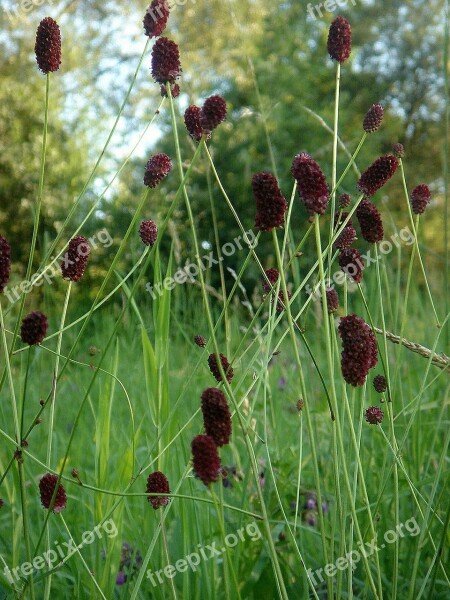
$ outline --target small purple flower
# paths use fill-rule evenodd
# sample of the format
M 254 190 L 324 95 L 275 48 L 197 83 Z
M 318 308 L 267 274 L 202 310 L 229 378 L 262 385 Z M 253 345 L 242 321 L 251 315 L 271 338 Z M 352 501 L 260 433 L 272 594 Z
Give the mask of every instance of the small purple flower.
M 306 500 L 304 507 L 306 509 L 311 510 L 315 510 L 317 507 L 316 502 L 313 497 L 308 497 Z
M 126 581 L 126 575 L 122 572 L 124 571 L 119 571 L 117 575 L 116 581 L 116 585 L 120 586 L 124 584 Z
M 284 377 L 280 377 L 278 381 L 278 388 L 279 390 L 283 390 L 286 387 L 287 381 Z

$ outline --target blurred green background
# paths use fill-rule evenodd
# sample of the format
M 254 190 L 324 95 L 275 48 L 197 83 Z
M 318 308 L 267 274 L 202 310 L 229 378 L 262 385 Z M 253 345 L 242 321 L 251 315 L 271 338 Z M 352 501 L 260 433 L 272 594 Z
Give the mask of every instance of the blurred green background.
M 340 137 L 352 153 L 361 139 L 363 115 L 373 103 L 381 102 L 387 111 L 382 129 L 367 139 L 357 163 L 362 170 L 382 153 L 389 152 L 394 142 L 402 142 L 406 149 L 405 167 L 409 190 L 422 181 L 432 188 L 433 201 L 422 221 L 421 245 L 434 294 L 445 294 L 441 277 L 446 263 L 445 168 L 444 12 L 444 2 L 419 0 L 359 1 L 340 2 L 344 7 L 331 12 L 306 9 L 309 3 L 296 1 L 268 3 L 263 1 L 183 0 L 174 6 L 165 35 L 179 43 L 182 63 L 181 96 L 177 98 L 184 157 L 189 160 L 195 147 L 184 131 L 182 116 L 189 103 L 200 104 L 211 93 L 220 93 L 228 100 L 229 116 L 210 144 L 220 177 L 246 228 L 253 227 L 255 209 L 250 183 L 253 172 L 272 169 L 271 151 L 283 192 L 289 199 L 292 187 L 290 167 L 294 154 L 307 150 L 319 163 L 330 180 L 332 137 L 311 110 L 332 126 L 335 67 L 325 51 L 330 21 L 339 13 L 349 19 L 353 30 L 352 58 L 342 67 Z M 134 73 L 147 38 L 143 34 L 142 19 L 148 3 L 118 0 L 111 2 L 66 0 L 24 3 L 2 0 L 0 50 L 0 233 L 10 239 L 14 264 L 11 287 L 23 278 L 32 230 L 33 208 L 37 192 L 42 135 L 45 77 L 38 71 L 34 57 L 35 32 L 40 19 L 49 14 L 60 23 L 63 45 L 62 69 L 51 77 L 50 123 L 45 186 L 36 267 L 81 190 L 105 142 Z M 89 237 L 105 226 L 117 243 L 126 229 L 140 196 L 145 162 L 155 150 L 175 156 L 167 101 L 132 157 L 103 198 L 82 233 Z M 70 226 L 72 232 L 114 176 L 161 102 L 159 87 L 150 77 L 150 45 L 122 118 L 98 172 Z M 206 162 L 203 158 L 191 182 L 191 195 L 199 232 L 205 248 L 214 246 Z M 408 225 L 400 176 L 395 178 L 374 199 L 382 209 L 387 236 L 395 232 L 394 220 Z M 175 241 L 175 261 L 180 265 L 193 258 L 185 211 L 181 206 L 174 215 L 163 249 Z M 178 183 L 174 172 L 152 196 L 143 216 L 158 221 L 166 212 Z M 221 234 L 229 240 L 240 233 L 214 182 L 210 188 L 216 203 Z M 101 246 L 94 251 L 88 277 L 98 281 L 108 268 L 108 249 Z M 307 216 L 297 197 L 293 220 L 294 233 L 304 231 Z M 125 273 L 140 252 L 138 236 L 135 247 L 124 258 L 120 267 Z M 356 174 L 350 170 L 340 191 L 355 194 Z M 247 271 L 245 283 L 251 290 L 260 278 L 255 265 Z M 260 244 L 260 254 L 270 267 L 271 242 L 268 235 L 267 248 Z M 227 265 L 235 269 L 242 259 L 239 253 L 227 259 Z M 340 151 L 339 172 L 347 165 L 347 157 Z M 219 273 L 210 274 L 212 286 L 219 285 Z M 97 286 L 90 285 L 92 296 Z

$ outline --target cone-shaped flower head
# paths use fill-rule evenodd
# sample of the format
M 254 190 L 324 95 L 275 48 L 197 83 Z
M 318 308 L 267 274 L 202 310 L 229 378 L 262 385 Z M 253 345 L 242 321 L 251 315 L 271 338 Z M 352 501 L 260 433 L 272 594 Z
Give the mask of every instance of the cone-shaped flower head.
M 356 231 L 352 225 L 347 225 L 339 235 L 335 242 L 334 246 L 339 249 L 343 249 L 350 248 L 356 239 Z
M 368 243 L 376 243 L 382 241 L 384 232 L 381 216 L 376 206 L 369 201 L 365 199 L 359 204 L 356 210 L 356 215 L 359 223 L 362 236 Z
M 152 246 L 154 245 L 157 239 L 158 232 L 157 225 L 151 220 L 145 220 L 141 222 L 139 230 L 139 234 L 142 241 L 145 245 Z
M 212 437 L 218 447 L 228 444 L 232 430 L 231 416 L 228 404 L 224 393 L 219 388 L 208 388 L 203 391 L 201 398 L 201 406 L 206 434 Z
M 146 492 L 151 494 L 156 493 L 170 494 L 170 489 L 168 480 L 164 474 L 160 470 L 152 473 L 148 475 Z M 148 496 L 148 500 L 152 505 L 155 510 L 168 504 L 170 498 L 167 496 Z
M 204 104 L 200 112 L 200 126 L 206 131 L 210 132 L 216 128 L 221 123 L 226 119 L 227 109 L 226 101 L 220 95 L 213 95 L 205 100 Z
M 10 246 L 8 241 L 2 236 L 0 236 L 0 294 L 2 293 L 8 282 L 10 274 L 11 263 L 10 252 Z
M 339 328 L 339 334 L 342 339 L 343 347 L 341 358 L 341 367 L 343 376 L 346 382 L 353 386 L 359 386 L 363 385 L 370 369 L 375 366 L 378 360 L 378 352 L 375 337 L 369 326 L 365 323 L 363 319 L 354 314 L 341 318 Z
M 358 283 L 361 281 L 363 273 L 364 265 L 363 260 L 360 254 L 356 249 L 352 248 L 344 248 L 340 253 L 338 261 L 341 268 L 346 274 L 350 278 L 355 282 Z
M 339 298 L 337 293 L 335 289 L 333 288 L 326 288 L 325 292 L 326 292 L 327 309 L 329 314 L 336 312 L 339 307 Z
M 169 6 L 167 0 L 153 0 L 146 11 L 143 22 L 145 34 L 151 38 L 160 36 L 167 26 L 167 22 L 170 14 Z
M 50 17 L 45 17 L 40 23 L 37 30 L 36 35 L 35 49 L 36 59 L 39 69 L 45 74 L 52 72 L 58 71 L 61 63 L 61 39 L 59 25 Z
M 181 75 L 181 70 L 179 50 L 178 45 L 174 42 L 165 37 L 161 37 L 156 40 L 152 50 L 152 75 L 155 81 L 161 84 L 165 84 L 166 82 L 175 83 L 176 79 Z
M 192 441 L 191 445 L 193 460 L 193 469 L 196 476 L 203 481 L 204 484 L 207 485 L 218 480 L 221 467 L 216 444 L 215 443 L 213 438 L 208 435 L 197 435 Z
M 49 509 L 58 479 L 58 476 L 48 473 L 42 477 L 39 483 L 40 494 L 41 502 L 45 509 Z M 67 499 L 65 490 L 61 484 L 59 484 L 57 490 L 53 505 L 53 512 L 58 513 L 62 511 L 66 506 Z
M 255 219 L 255 227 L 262 231 L 270 231 L 274 228 L 280 227 L 283 223 L 287 205 L 286 201 L 278 185 L 276 178 L 270 173 L 256 173 L 252 179 L 252 187 L 255 200 L 257 212 Z
M 383 419 L 384 415 L 383 411 L 380 408 L 373 406 L 366 409 L 365 416 L 367 422 L 371 424 L 377 425 L 381 423 Z
M 218 382 L 222 382 L 222 377 L 219 368 L 216 356 L 213 352 L 208 358 L 208 363 L 210 370 L 212 374 Z M 226 357 L 221 353 L 219 355 L 223 370 L 226 376 L 228 383 L 231 382 L 234 374 L 233 370 L 228 361 Z
M 425 184 L 421 184 L 416 186 L 412 192 L 410 201 L 412 209 L 415 214 L 422 214 L 431 200 L 431 193 L 429 187 Z
M 62 277 L 73 282 L 78 282 L 83 277 L 87 264 L 90 253 L 90 246 L 88 240 L 82 236 L 76 236 L 70 240 L 67 250 L 62 260 L 61 267 Z
M 381 104 L 374 104 L 368 111 L 365 116 L 363 123 L 363 128 L 366 133 L 372 133 L 378 130 L 382 123 L 384 114 L 384 110 Z
M 389 179 L 394 175 L 399 165 L 398 159 L 394 156 L 389 154 L 380 157 L 363 173 L 358 182 L 358 189 L 369 197 L 373 195 L 386 184 Z
M 351 203 L 351 197 L 348 193 L 344 193 L 339 196 L 339 198 L 338 202 L 339 208 L 344 209 L 348 207 Z
M 300 197 L 304 203 L 307 210 L 311 215 L 316 214 L 323 215 L 325 211 L 329 198 L 329 192 L 325 177 L 317 163 L 306 153 L 300 153 L 294 157 L 291 169 L 291 173 L 297 182 Z
M 23 342 L 29 345 L 36 345 L 41 343 L 45 337 L 48 327 L 48 319 L 41 311 L 34 311 L 26 316 L 22 321 L 20 334 Z
M 279 278 L 279 273 L 277 269 L 275 268 L 270 268 L 265 271 L 265 274 L 271 285 L 270 286 L 265 277 L 262 281 L 262 286 L 265 293 L 268 293 L 276 284 Z
M 207 341 L 204 337 L 200 335 L 196 335 L 194 338 L 194 341 L 196 345 L 203 348 L 204 347 L 206 347 Z
M 383 375 L 378 375 L 374 377 L 373 384 L 374 388 L 378 393 L 382 393 L 385 392 L 387 388 L 387 384 L 386 379 Z
M 348 21 L 343 16 L 337 16 L 331 24 L 329 32 L 327 45 L 329 54 L 332 59 L 342 64 L 347 60 L 350 55 L 351 51 L 352 36 L 351 27 Z
M 154 188 L 159 185 L 164 178 L 170 173 L 172 166 L 171 160 L 165 153 L 160 153 L 151 157 L 147 163 L 145 169 L 144 180 L 144 184 L 150 188 Z
M 186 128 L 191 137 L 199 142 L 204 132 L 203 128 L 200 122 L 200 117 L 201 109 L 194 105 L 190 105 L 186 110 L 184 114 L 184 120 Z
M 398 158 L 404 158 L 405 154 L 405 150 L 403 144 L 399 143 L 397 143 L 393 145 L 392 150 L 393 155 L 397 157 Z

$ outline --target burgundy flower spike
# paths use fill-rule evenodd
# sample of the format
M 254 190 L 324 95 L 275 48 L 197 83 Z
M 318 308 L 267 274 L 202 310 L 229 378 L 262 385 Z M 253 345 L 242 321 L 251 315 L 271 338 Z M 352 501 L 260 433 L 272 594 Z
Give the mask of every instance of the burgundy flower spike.
M 49 509 L 58 479 L 58 476 L 48 473 L 42 477 L 39 483 L 41 502 L 44 508 Z M 67 500 L 66 493 L 62 485 L 59 483 L 54 502 L 52 512 L 58 513 L 65 509 Z
M 204 484 L 207 485 L 218 480 L 221 466 L 216 445 L 213 438 L 208 435 L 197 435 L 193 440 L 191 446 L 193 458 L 193 469 L 196 476 L 203 481 Z
M 166 0 L 153 0 L 147 9 L 143 21 L 145 35 L 151 38 L 160 36 L 164 30 L 165 30 L 170 13 L 169 6 Z
M 210 132 L 216 128 L 221 123 L 226 119 L 227 109 L 226 101 L 220 95 L 213 95 L 205 100 L 204 104 L 200 112 L 200 125 L 205 131 Z
M 285 213 L 287 209 L 287 203 L 278 185 L 276 178 L 270 173 L 256 173 L 252 179 L 252 187 L 256 205 L 257 213 L 255 219 L 255 227 L 262 231 L 270 231 L 274 228 L 280 227 L 283 224 Z
M 61 267 L 62 277 L 73 282 L 78 282 L 83 277 L 87 264 L 90 253 L 90 246 L 88 240 L 82 236 L 76 236 L 70 240 L 67 250 L 62 260 Z
M 164 153 L 153 155 L 146 165 L 144 176 L 144 184 L 148 187 L 153 188 L 157 187 L 166 176 L 170 173 L 172 166 L 171 159 Z
M 178 45 L 174 42 L 165 37 L 161 37 L 156 40 L 152 50 L 152 75 L 156 82 L 162 84 L 166 84 L 166 82 L 175 83 L 176 79 L 181 75 L 181 70 L 179 50 Z
M 382 241 L 384 232 L 381 216 L 376 206 L 369 201 L 365 199 L 359 205 L 356 210 L 356 215 L 359 223 L 362 236 L 368 243 L 376 243 Z
M 306 153 L 301 153 L 296 155 L 292 163 L 291 172 L 294 178 L 297 182 L 300 197 L 303 201 L 308 212 L 312 215 L 316 214 L 323 215 L 329 200 L 329 191 L 325 177 L 317 163 Z
M 48 327 L 48 319 L 41 311 L 34 311 L 26 316 L 22 321 L 20 334 L 23 342 L 29 345 L 36 345 L 41 343 L 45 337 Z
M 35 49 L 36 59 L 39 69 L 45 74 L 52 72 L 58 71 L 61 63 L 61 42 L 60 29 L 57 23 L 50 17 L 45 17 L 40 23 L 37 30 L 36 35 Z
M 348 21 L 343 16 L 337 16 L 331 24 L 329 32 L 327 45 L 329 54 L 332 59 L 342 64 L 347 60 L 350 55 L 351 51 L 352 36 L 351 27 Z
M 228 444 L 232 430 L 231 416 L 228 404 L 224 393 L 219 388 L 208 388 L 203 391 L 201 398 L 201 404 L 205 429 L 206 433 L 213 438 L 218 447 Z
M 363 319 L 354 314 L 340 318 L 339 334 L 342 339 L 343 347 L 343 351 L 341 357 L 341 367 L 343 376 L 346 382 L 353 386 L 359 386 L 363 385 L 370 369 L 376 365 L 378 360 L 378 352 L 375 337 L 373 332 Z
M 8 241 L 2 236 L 0 236 L 0 293 L 2 293 L 8 282 L 10 274 L 11 263 L 10 254 L 10 246 Z
M 208 363 L 210 370 L 212 374 L 218 382 L 222 382 L 222 377 L 219 368 L 216 356 L 213 352 L 208 358 Z M 228 383 L 232 381 L 234 373 L 232 368 L 229 363 L 226 357 L 221 353 L 219 354 L 223 370 L 226 376 Z
M 169 494 L 170 490 L 169 483 L 165 475 L 161 471 L 157 471 L 152 473 L 148 476 L 146 492 L 149 493 L 158 493 Z M 167 505 L 170 499 L 168 496 L 148 496 L 148 500 L 152 505 L 155 510 L 159 508 Z
M 393 155 L 388 154 L 380 157 L 363 173 L 358 182 L 358 189 L 368 197 L 373 195 L 386 184 L 389 179 L 394 175 L 399 165 L 398 159 Z
M 141 222 L 139 230 L 139 234 L 142 241 L 145 245 L 152 246 L 154 245 L 157 239 L 158 231 L 156 224 L 151 220 L 145 220 Z
M 431 200 L 431 193 L 429 187 L 425 184 L 420 184 L 413 189 L 411 196 L 411 206 L 414 213 L 418 215 L 424 213 L 427 206 Z

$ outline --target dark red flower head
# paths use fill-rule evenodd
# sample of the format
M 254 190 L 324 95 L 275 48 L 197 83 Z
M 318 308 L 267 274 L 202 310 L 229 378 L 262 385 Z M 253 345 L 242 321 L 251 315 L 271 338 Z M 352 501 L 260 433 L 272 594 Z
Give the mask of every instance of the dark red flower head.
M 44 508 L 49 509 L 51 504 L 52 499 L 58 480 L 58 476 L 48 473 L 42 477 L 39 483 L 40 494 L 41 502 Z M 58 513 L 65 509 L 67 500 L 66 493 L 62 485 L 59 483 L 53 505 L 53 512 Z
M 256 173 L 252 179 L 252 185 L 253 193 L 256 203 L 256 207 L 257 211 L 255 219 L 255 227 L 262 231 L 270 231 L 274 228 L 280 227 L 283 224 L 285 213 L 287 209 L 287 203 L 278 185 L 276 178 L 270 173 Z
M 383 411 L 380 408 L 373 406 L 366 409 L 365 416 L 367 422 L 371 424 L 377 425 L 381 423 L 383 419 L 384 415 Z
M 218 480 L 221 468 L 220 459 L 218 455 L 217 448 L 213 438 L 208 435 L 197 435 L 192 441 L 191 446 L 193 458 L 193 469 L 196 476 L 203 481 L 204 484 L 207 485 Z
M 270 290 L 276 286 L 279 276 L 278 270 L 274 268 L 271 268 L 267 270 L 266 269 L 265 273 L 270 282 L 271 286 L 266 280 L 267 279 L 263 277 L 262 284 L 263 289 L 266 294 L 271 292 L 271 305 L 274 303 L 275 296 L 275 292 Z M 285 301 L 284 292 L 280 289 L 278 293 L 276 308 L 277 313 L 281 313 L 285 308 L 286 303 Z M 292 296 L 291 292 L 288 291 L 288 303 Z
M 350 55 L 351 51 L 352 36 L 351 27 L 348 21 L 343 16 L 337 16 L 331 24 L 329 32 L 327 46 L 330 57 L 342 64 L 347 60 Z
M 385 376 L 379 375 L 375 376 L 375 377 L 373 381 L 374 389 L 379 393 L 383 393 L 387 388 L 387 384 Z
M 405 154 L 405 150 L 403 144 L 399 143 L 397 143 L 393 145 L 392 149 L 392 153 L 398 158 L 404 158 Z
M 151 157 L 147 163 L 145 168 L 144 179 L 144 184 L 150 188 L 154 188 L 159 185 L 164 178 L 170 173 L 172 166 L 171 160 L 165 153 L 160 153 Z
M 384 114 L 384 110 L 381 104 L 374 104 L 368 111 L 365 116 L 363 123 L 363 128 L 366 133 L 372 133 L 376 131 L 380 128 L 383 118 Z
M 177 83 L 173 84 L 170 84 L 170 89 L 172 97 L 173 98 L 174 98 L 178 97 L 180 93 L 180 89 L 179 85 Z M 160 85 L 160 92 L 162 97 L 168 97 L 168 93 L 167 88 L 165 84 Z
M 147 483 L 146 492 L 151 494 L 154 493 L 158 493 L 169 494 L 170 490 L 169 483 L 165 475 L 161 471 L 157 471 L 152 473 L 148 475 Z M 168 496 L 148 496 L 148 500 L 152 505 L 155 510 L 159 508 L 167 505 L 170 499 Z
M 212 437 L 218 447 L 228 444 L 231 435 L 232 429 L 231 415 L 226 398 L 223 392 L 216 388 L 208 388 L 203 391 L 201 398 L 201 404 L 206 434 Z
M 216 128 L 221 123 L 226 119 L 227 109 L 226 101 L 220 95 L 213 95 L 205 100 L 204 104 L 200 112 L 200 125 L 205 131 L 210 132 Z
M 29 345 L 36 345 L 41 343 L 45 337 L 48 327 L 48 319 L 41 311 L 34 311 L 26 316 L 22 321 L 20 334 L 23 342 Z
M 9 280 L 11 264 L 10 253 L 10 246 L 8 241 L 2 236 L 0 236 L 0 293 L 2 293 Z
M 90 253 L 90 246 L 88 240 L 82 236 L 76 236 L 70 240 L 67 250 L 62 259 L 61 267 L 62 277 L 73 282 L 78 282 L 83 277 L 87 264 Z
M 361 282 L 362 276 L 362 272 L 364 268 L 363 260 L 360 254 L 356 249 L 352 248 L 344 248 L 340 253 L 338 261 L 341 268 L 347 276 L 357 283 Z
M 326 293 L 327 309 L 329 314 L 336 312 L 339 307 L 339 298 L 337 293 L 335 289 L 333 288 L 328 288 L 326 289 Z
M 381 216 L 376 206 L 368 200 L 364 199 L 359 205 L 356 210 L 356 215 L 359 223 L 362 236 L 368 243 L 376 243 L 382 241 L 384 232 Z
M 413 189 L 411 196 L 411 201 L 410 199 L 412 209 L 415 214 L 422 214 L 431 200 L 431 193 L 429 187 L 425 184 L 420 184 Z
M 190 105 L 186 110 L 184 114 L 184 119 L 186 128 L 191 137 L 196 141 L 200 141 L 204 131 L 201 125 L 200 121 L 200 117 L 201 109 L 194 105 Z M 208 134 L 208 138 L 211 136 Z
M 58 71 L 61 63 L 61 39 L 59 25 L 50 17 L 46 17 L 39 24 L 36 34 L 35 51 L 37 63 L 40 70 L 46 74 L 50 72 Z
M 145 220 L 141 222 L 139 230 L 139 234 L 142 241 L 145 245 L 152 246 L 154 245 L 157 239 L 158 232 L 157 225 L 151 220 Z
M 356 232 L 352 225 L 347 225 L 339 235 L 335 242 L 335 247 L 339 249 L 343 249 L 350 248 L 356 239 Z
M 398 159 L 394 156 L 389 154 L 380 157 L 363 173 L 358 182 L 358 189 L 369 197 L 375 194 L 380 188 L 384 186 L 387 182 L 395 173 L 399 165 Z
M 169 6 L 166 0 L 153 0 L 146 11 L 143 21 L 145 35 L 151 38 L 160 36 L 166 27 L 170 12 Z
M 329 200 L 329 191 L 325 177 L 317 163 L 306 153 L 300 153 L 294 157 L 291 169 L 291 173 L 296 180 L 300 196 L 304 203 L 307 210 L 311 215 L 316 214 L 323 215 Z
M 378 352 L 375 337 L 369 326 L 365 323 L 363 319 L 354 314 L 340 318 L 339 334 L 342 339 L 343 347 L 341 358 L 341 367 L 343 376 L 346 382 L 353 386 L 359 386 L 363 385 L 370 369 L 374 367 L 378 360 Z
M 262 286 L 265 293 L 269 293 L 271 290 L 276 284 L 279 278 L 279 273 L 277 269 L 273 268 L 270 268 L 265 271 L 265 274 L 271 285 L 270 286 L 265 277 L 262 281 Z
M 207 341 L 203 336 L 197 335 L 194 337 L 194 341 L 197 346 L 202 347 L 206 347 Z
M 176 79 L 181 75 L 181 70 L 179 50 L 178 45 L 174 42 L 165 37 L 161 37 L 156 40 L 152 50 L 152 75 L 156 82 L 162 84 L 166 84 L 166 82 L 175 83 Z
M 339 204 L 339 208 L 343 209 L 348 207 L 350 205 L 351 201 L 351 197 L 349 194 L 345 193 L 344 193 L 340 195 L 338 203 Z
M 222 377 L 219 368 L 216 356 L 213 352 L 208 358 L 208 363 L 210 370 L 212 374 L 218 382 L 222 382 Z M 228 383 L 231 382 L 234 374 L 233 370 L 228 361 L 226 357 L 221 353 L 219 355 L 223 370 L 226 376 Z

